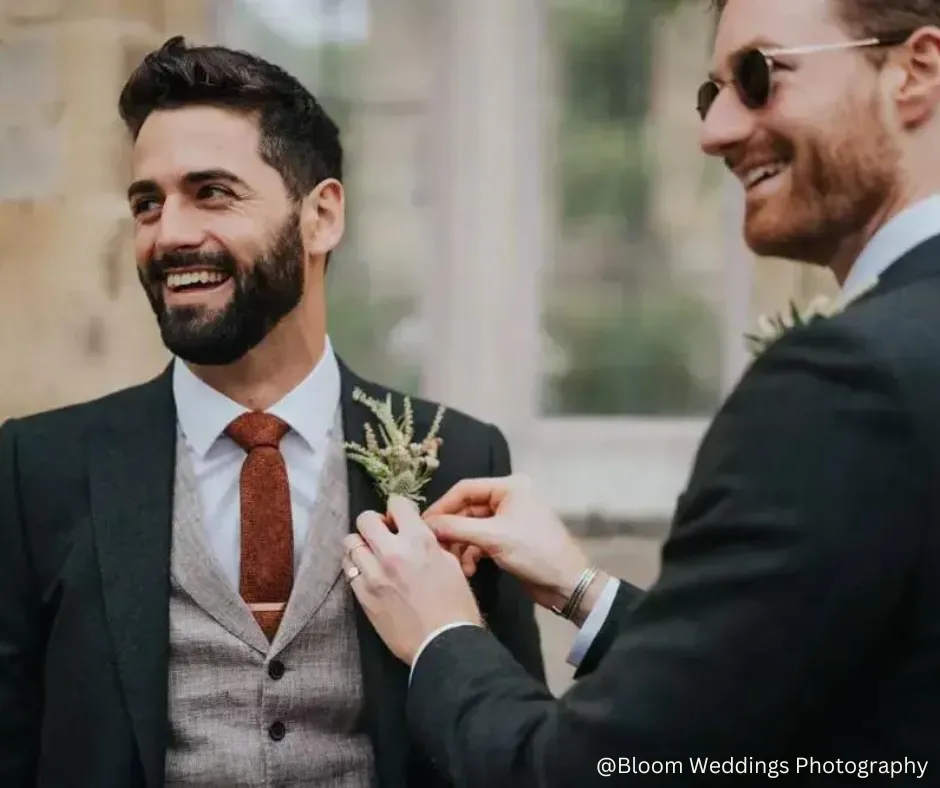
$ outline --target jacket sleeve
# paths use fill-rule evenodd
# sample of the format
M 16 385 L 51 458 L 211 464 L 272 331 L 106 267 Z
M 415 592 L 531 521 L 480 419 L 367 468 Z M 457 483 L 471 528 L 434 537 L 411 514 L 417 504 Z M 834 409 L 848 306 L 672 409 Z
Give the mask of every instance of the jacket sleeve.
M 834 320 L 785 336 L 756 361 L 716 418 L 703 443 L 664 550 L 660 578 L 631 608 L 595 669 L 559 699 L 523 673 L 487 633 L 468 627 L 447 632 L 429 645 L 416 664 L 407 708 L 413 736 L 458 786 L 578 787 L 598 782 L 597 761 L 620 756 L 679 764 L 679 771 L 626 777 L 631 786 L 726 785 L 727 775 L 691 775 L 691 758 L 774 757 L 855 677 L 885 640 L 919 558 L 931 499 L 927 473 L 911 473 L 931 463 L 892 377 L 861 339 Z
M 611 607 L 600 629 L 588 648 L 574 675 L 574 679 L 580 679 L 594 671 L 614 642 L 621 628 L 626 626 L 626 622 L 631 610 L 635 607 L 644 592 L 641 588 L 634 586 L 621 578 Z
M 25 537 L 25 527 L 18 495 L 16 422 L 8 421 L 0 427 L 0 784 L 6 788 L 25 788 L 35 785 L 41 723 L 42 696 L 41 679 L 43 640 L 40 610 Z

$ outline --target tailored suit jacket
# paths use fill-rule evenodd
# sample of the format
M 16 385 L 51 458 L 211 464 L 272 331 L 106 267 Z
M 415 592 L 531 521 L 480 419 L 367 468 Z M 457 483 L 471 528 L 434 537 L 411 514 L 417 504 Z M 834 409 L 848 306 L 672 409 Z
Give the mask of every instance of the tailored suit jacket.
M 866 763 L 866 784 L 880 786 L 940 784 L 940 236 L 935 236 L 899 258 L 874 287 L 840 314 L 788 332 L 755 360 L 712 423 L 702 443 L 663 551 L 660 579 L 645 593 L 624 584 L 570 691 L 557 700 L 518 666 L 500 642 L 479 628 L 454 628 L 432 641 L 416 663 L 408 701 L 410 726 L 431 757 L 458 785 L 557 788 L 611 783 L 597 772 L 602 757 L 617 761 L 614 776 L 628 786 L 792 785 L 825 787 L 857 784 L 859 777 L 836 762 Z M 743 771 L 695 771 L 695 759 L 735 760 Z M 891 777 L 889 761 L 905 768 Z
M 177 433 L 170 367 L 152 381 L 85 403 L 6 422 L 0 429 L 0 787 L 12 788 L 158 788 L 163 785 L 168 737 L 168 637 L 173 498 Z M 389 652 L 357 606 L 356 624 L 364 699 L 363 727 L 374 749 L 377 788 L 431 787 L 448 785 L 409 739 L 404 716 L 409 669 Z M 471 582 L 492 634 L 535 679 L 544 680 L 539 637 L 532 605 L 517 582 L 484 561 Z M 507 444 L 499 429 L 450 410 L 443 420 L 441 465 L 424 492 L 430 502 L 463 477 L 503 475 L 512 472 Z M 356 386 L 382 400 L 389 390 L 360 378 L 340 361 L 342 425 L 345 439 L 362 442 L 364 424 L 374 421 L 373 415 L 351 397 Z M 361 511 L 383 506 L 364 468 L 347 462 L 349 528 Z M 416 432 L 426 432 L 435 414 L 436 404 L 413 398 Z M 397 409 L 402 395 L 392 392 Z

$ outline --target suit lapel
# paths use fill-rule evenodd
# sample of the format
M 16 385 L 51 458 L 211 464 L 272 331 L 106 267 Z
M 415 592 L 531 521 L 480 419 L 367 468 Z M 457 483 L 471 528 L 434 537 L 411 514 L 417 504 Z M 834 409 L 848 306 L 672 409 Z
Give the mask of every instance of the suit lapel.
M 175 447 L 175 412 L 172 395 L 170 367 L 160 377 L 139 389 L 139 403 L 116 410 L 100 439 L 91 449 L 89 475 L 91 508 L 106 616 L 116 650 L 117 669 L 148 786 L 162 785 L 167 734 L 167 702 L 169 566 Z
M 339 414 L 337 414 L 330 436 L 328 453 L 321 475 L 317 500 L 309 525 L 301 560 L 284 616 L 271 647 L 272 655 L 283 651 L 317 613 L 340 578 L 344 547 L 341 537 L 347 532 L 348 504 L 345 461 Z
M 267 653 L 269 645 L 267 640 L 248 607 L 225 575 L 206 540 L 196 480 L 182 440 L 178 438 L 177 442 L 172 524 L 171 573 L 178 584 L 200 607 L 228 631 L 263 655 Z
M 395 788 L 407 784 L 408 743 L 404 726 L 408 668 L 391 653 L 376 633 L 361 607 L 356 604 L 357 635 L 360 647 L 363 685 L 365 701 L 364 722 L 374 746 L 377 782 L 383 788 Z M 384 399 L 386 390 L 359 378 L 340 361 L 343 430 L 345 440 L 362 443 L 364 439 L 364 425 L 375 420 L 370 411 L 352 399 L 352 392 L 357 386 L 372 396 Z M 367 510 L 384 511 L 384 505 L 369 476 L 360 465 L 347 460 L 350 529 L 355 532 L 357 516 Z

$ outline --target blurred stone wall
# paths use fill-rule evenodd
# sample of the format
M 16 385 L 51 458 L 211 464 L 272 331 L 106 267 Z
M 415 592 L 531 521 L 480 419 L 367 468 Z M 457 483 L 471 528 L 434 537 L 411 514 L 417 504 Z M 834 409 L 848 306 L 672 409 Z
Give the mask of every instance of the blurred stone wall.
M 127 144 L 115 108 L 122 83 L 144 53 L 178 31 L 199 39 L 208 20 L 207 0 L 0 0 L 0 317 L 0 368 L 3 372 L 0 390 L 0 419 L 98 395 L 159 371 L 167 359 L 133 269 L 126 201 Z

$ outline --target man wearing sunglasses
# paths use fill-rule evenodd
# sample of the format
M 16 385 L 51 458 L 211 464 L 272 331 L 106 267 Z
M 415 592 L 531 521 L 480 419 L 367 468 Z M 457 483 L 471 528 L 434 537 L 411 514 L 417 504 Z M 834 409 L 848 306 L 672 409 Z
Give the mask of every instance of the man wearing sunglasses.
M 805 786 L 940 785 L 940 0 L 728 0 L 722 3 L 710 78 L 698 93 L 703 150 L 723 159 L 746 193 L 744 234 L 753 251 L 829 267 L 843 287 L 844 312 L 788 332 L 756 359 L 713 422 L 677 506 L 658 581 L 644 594 L 593 571 L 566 529 L 526 483 L 514 478 L 461 482 L 422 516 L 397 499 L 390 503 L 391 530 L 378 513 L 361 514 L 346 557 L 352 588 L 384 640 L 412 669 L 408 703 L 411 733 L 458 786 L 580 787 L 617 776 L 617 784 L 663 786 L 784 784 Z M 557 700 L 487 634 L 456 560 L 438 547 L 435 539 L 479 547 L 523 581 L 536 601 L 574 620 L 587 647 L 574 687 Z

